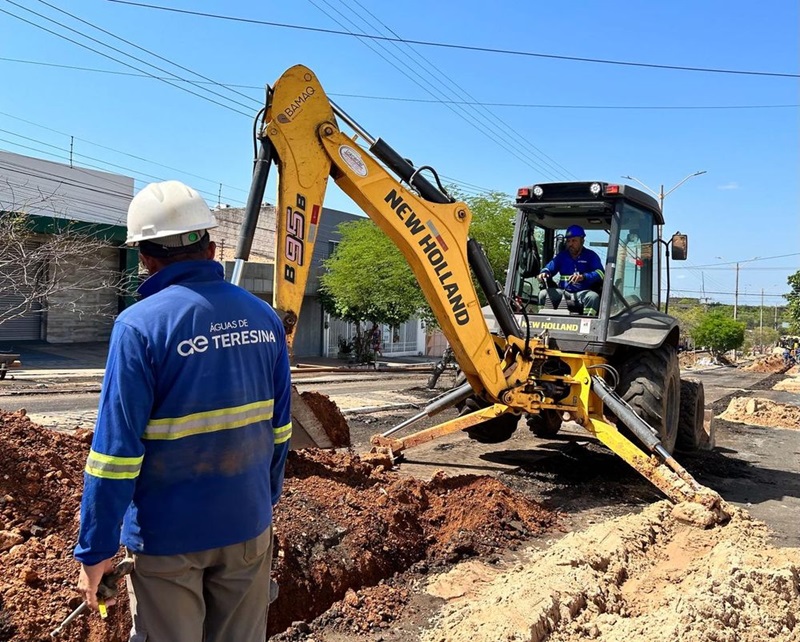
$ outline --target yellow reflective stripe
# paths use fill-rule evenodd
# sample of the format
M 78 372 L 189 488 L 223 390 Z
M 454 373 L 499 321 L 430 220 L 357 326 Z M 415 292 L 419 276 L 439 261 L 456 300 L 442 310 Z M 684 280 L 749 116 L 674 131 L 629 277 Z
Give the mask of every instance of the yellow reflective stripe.
M 273 428 L 274 438 L 274 443 L 279 444 L 283 443 L 287 441 L 291 438 L 292 434 L 292 422 L 278 428 Z
M 142 466 L 143 456 L 135 457 L 118 457 L 107 455 L 90 450 L 85 469 L 85 473 L 99 478 L 112 479 L 135 479 L 139 474 Z
M 257 422 L 272 419 L 274 400 L 266 400 L 240 406 L 191 414 L 182 417 L 153 419 L 148 423 L 142 438 L 153 440 L 173 440 L 195 435 L 240 428 Z
M 601 279 L 605 279 L 604 278 L 605 275 L 603 270 L 597 270 L 594 272 L 599 275 Z

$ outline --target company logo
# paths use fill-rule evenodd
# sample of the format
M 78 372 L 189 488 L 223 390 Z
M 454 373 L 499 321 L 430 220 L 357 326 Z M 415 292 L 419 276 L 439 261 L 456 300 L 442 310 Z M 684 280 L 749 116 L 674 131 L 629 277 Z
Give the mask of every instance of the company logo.
M 363 177 L 367 176 L 368 170 L 358 151 L 351 147 L 343 144 L 339 149 L 340 156 L 346 165 L 359 176 Z
M 180 356 L 187 357 L 197 353 L 203 353 L 208 349 L 209 341 L 207 337 L 202 335 L 200 335 L 192 339 L 185 340 L 179 343 L 177 347 L 177 351 Z
M 470 315 L 460 291 L 460 286 L 456 281 L 444 255 L 448 248 L 437 228 L 431 220 L 424 223 L 398 193 L 393 188 L 384 199 L 390 206 L 397 216 L 404 224 L 410 234 L 422 249 L 430 265 L 433 269 L 450 306 L 454 319 L 458 325 L 466 325 L 470 320 Z
M 305 90 L 294 99 L 288 106 L 284 108 L 282 113 L 277 116 L 278 121 L 284 124 L 288 124 L 295 113 L 299 111 L 308 99 L 309 100 L 315 93 L 315 88 L 312 86 L 308 86 Z

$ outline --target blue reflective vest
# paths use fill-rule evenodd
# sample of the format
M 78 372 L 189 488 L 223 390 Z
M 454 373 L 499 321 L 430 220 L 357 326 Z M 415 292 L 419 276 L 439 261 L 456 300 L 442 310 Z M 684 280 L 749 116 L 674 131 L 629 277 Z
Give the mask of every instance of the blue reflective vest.
M 283 327 L 273 309 L 264 301 L 224 280 L 223 266 L 214 261 L 189 261 L 170 264 L 146 280 L 139 289 L 143 299 L 120 314 L 113 328 L 94 437 L 85 472 L 79 537 L 74 556 L 84 564 L 94 564 L 115 555 L 121 542 L 132 551 L 154 555 L 180 554 L 226 546 L 256 537 L 272 523 L 272 508 L 282 491 L 284 465 L 291 433 L 289 361 Z

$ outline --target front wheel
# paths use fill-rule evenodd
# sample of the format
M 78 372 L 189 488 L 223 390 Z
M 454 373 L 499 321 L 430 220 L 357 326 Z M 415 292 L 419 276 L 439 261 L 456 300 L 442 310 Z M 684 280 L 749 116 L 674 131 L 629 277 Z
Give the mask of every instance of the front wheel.
M 664 448 L 670 453 L 674 451 L 678 435 L 678 426 L 680 411 L 680 373 L 676 349 L 670 345 L 664 345 L 659 348 L 651 350 L 638 350 L 629 354 L 623 362 L 617 366 L 620 376 L 617 392 L 634 410 L 636 414 L 655 429 Z

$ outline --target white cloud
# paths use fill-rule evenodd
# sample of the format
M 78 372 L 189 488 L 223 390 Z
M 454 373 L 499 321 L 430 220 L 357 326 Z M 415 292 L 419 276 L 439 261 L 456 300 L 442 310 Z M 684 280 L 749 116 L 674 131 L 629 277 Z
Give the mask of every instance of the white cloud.
M 718 189 L 723 190 L 735 190 L 739 189 L 739 185 L 736 181 L 731 181 L 726 184 L 718 186 Z

